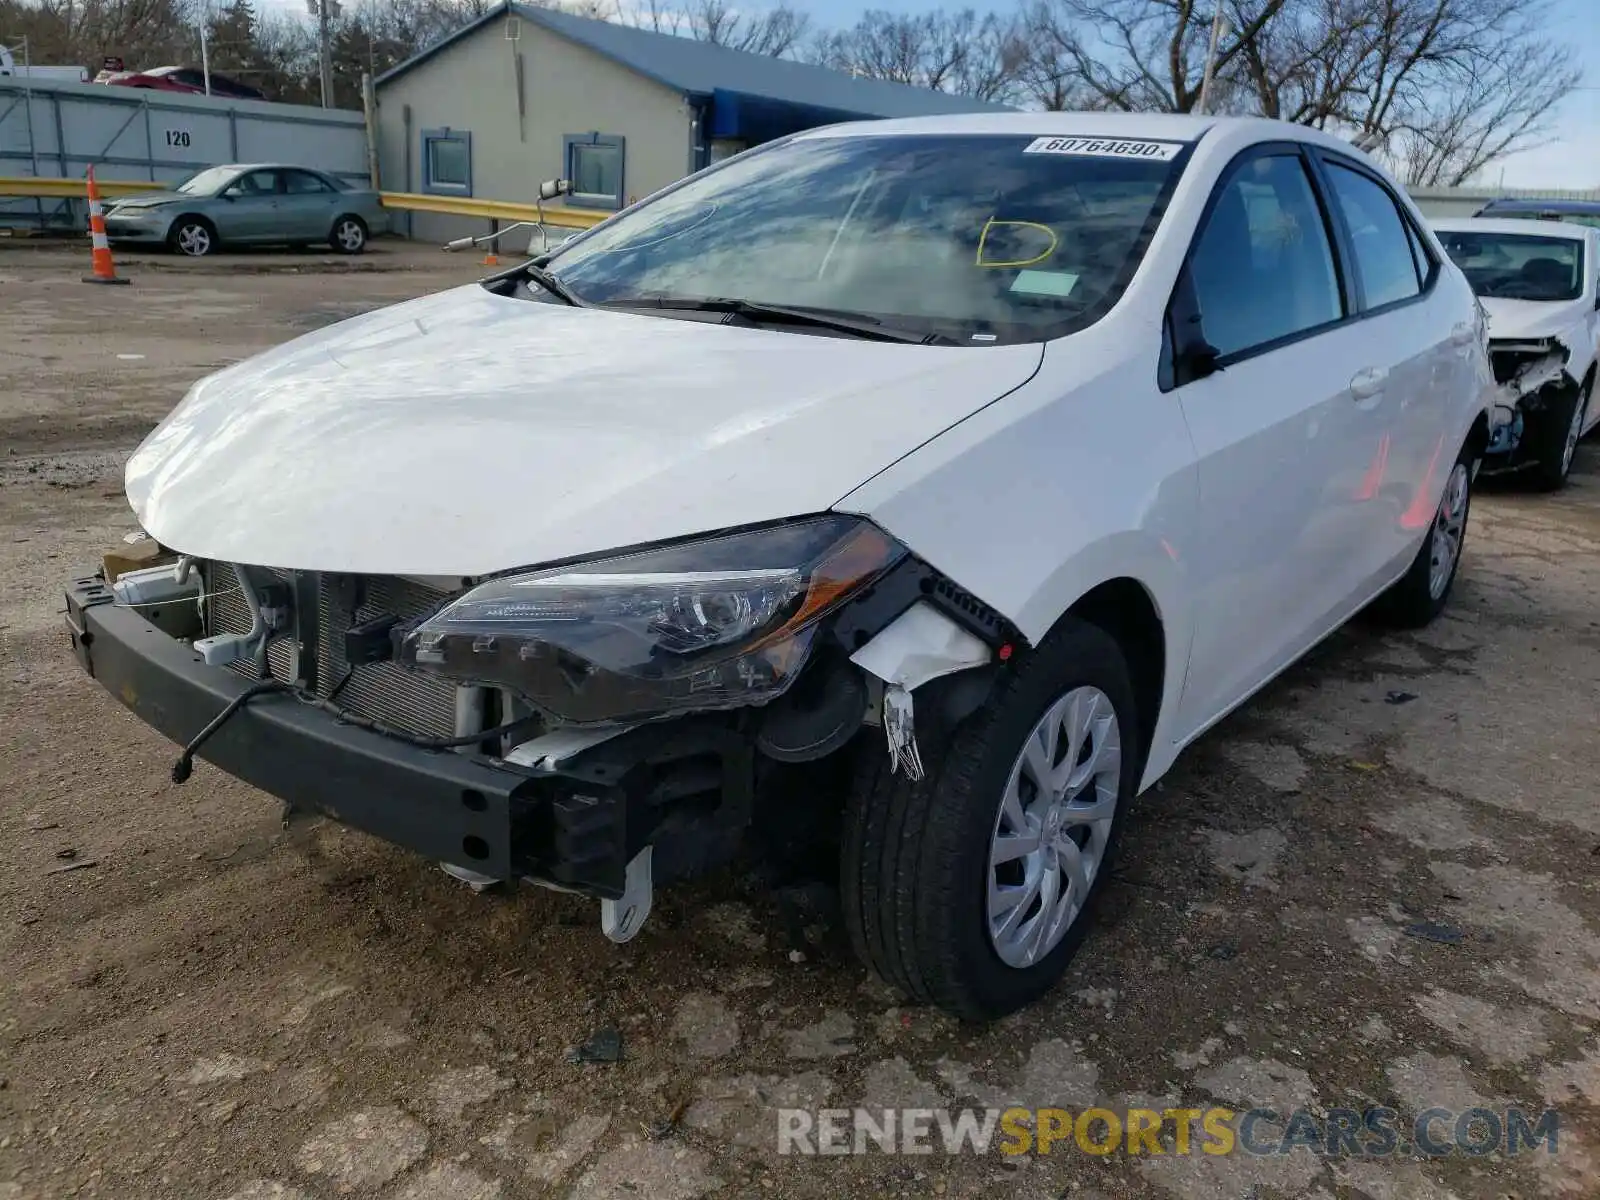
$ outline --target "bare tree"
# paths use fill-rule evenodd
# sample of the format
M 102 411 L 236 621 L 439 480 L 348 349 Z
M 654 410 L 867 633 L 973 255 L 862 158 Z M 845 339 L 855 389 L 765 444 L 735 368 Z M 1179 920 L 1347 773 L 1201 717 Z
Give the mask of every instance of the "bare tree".
M 1046 107 L 1074 104 L 1129 110 L 1193 111 L 1199 97 L 1214 2 L 1223 4 L 1226 32 L 1218 43 L 1212 109 L 1258 114 L 1369 137 L 1384 146 L 1411 182 L 1459 182 L 1498 158 L 1539 142 L 1551 109 L 1577 83 L 1571 52 L 1546 36 L 1549 0 L 1032 0 L 1027 13 L 1028 59 L 1021 73 L 1029 96 Z
M 1565 51 L 1547 44 L 1513 44 L 1499 48 L 1472 73 L 1444 79 L 1406 104 L 1389 135 L 1389 152 L 1408 183 L 1427 186 L 1458 186 L 1492 163 L 1518 151 L 1547 142 L 1550 116 L 1558 102 L 1576 86 L 1578 75 Z
M 980 17 L 972 8 L 912 15 L 869 9 L 853 27 L 824 35 L 811 46 L 812 61 L 849 74 L 992 100 L 1006 99 L 1017 88 L 1024 53 L 1016 25 L 990 13 Z
M 190 0 L 0 0 L 0 27 L 10 37 L 26 36 L 34 62 L 96 66 L 106 54 L 122 55 L 130 61 L 152 65 L 186 60 L 198 50 L 197 12 Z
M 692 0 L 686 11 L 687 33 L 697 40 L 738 50 L 776 57 L 791 56 L 800 46 L 810 31 L 810 16 L 782 3 L 763 11 L 737 7 L 724 0 Z
M 1076 92 L 1093 107 L 1138 111 L 1191 112 L 1199 101 L 1214 5 L 1228 0 L 1035 0 L 1025 16 L 1030 59 L 1028 74 L 1070 94 Z M 1290 0 L 1232 0 L 1228 32 L 1219 41 L 1215 67 L 1219 79 L 1226 79 L 1245 50 Z

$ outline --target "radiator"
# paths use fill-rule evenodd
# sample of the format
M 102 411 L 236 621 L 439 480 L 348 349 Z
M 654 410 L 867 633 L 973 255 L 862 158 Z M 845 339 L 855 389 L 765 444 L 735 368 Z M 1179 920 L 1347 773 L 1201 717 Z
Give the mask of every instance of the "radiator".
M 417 736 L 447 738 L 456 734 L 456 684 L 386 662 L 358 667 L 352 673 L 344 654 L 344 632 L 353 625 L 386 613 L 404 621 L 437 608 L 448 594 L 406 580 L 384 576 L 361 576 L 361 599 L 353 614 L 339 598 L 338 576 L 316 575 L 316 693 L 324 698 L 334 696 L 336 703 L 354 713 Z M 202 568 L 206 584 L 205 622 L 207 635 L 250 632 L 252 616 L 230 565 L 210 562 Z M 291 637 L 282 637 L 268 647 L 268 667 L 272 678 L 293 682 L 296 647 Z M 256 674 L 253 661 L 235 663 L 232 669 L 249 676 Z M 292 582 L 292 572 L 276 571 L 285 582 Z

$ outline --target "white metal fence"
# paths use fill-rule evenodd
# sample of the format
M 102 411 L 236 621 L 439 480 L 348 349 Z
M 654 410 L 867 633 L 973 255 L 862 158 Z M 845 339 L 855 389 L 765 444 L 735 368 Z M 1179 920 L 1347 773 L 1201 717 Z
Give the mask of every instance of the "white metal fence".
M 318 168 L 349 180 L 367 180 L 367 135 L 362 113 L 101 85 L 0 77 L 0 175 L 81 178 L 92 163 L 99 178 L 175 182 L 205 166 L 238 162 L 286 162 Z M 85 222 L 79 202 L 0 198 L 0 226 L 59 224 L 78 226 Z
M 1424 215 L 1430 218 L 1442 218 L 1471 216 L 1490 200 L 1504 198 L 1554 200 L 1579 200 L 1600 201 L 1600 188 L 1590 190 L 1506 188 L 1473 187 L 1412 187 L 1407 190 Z

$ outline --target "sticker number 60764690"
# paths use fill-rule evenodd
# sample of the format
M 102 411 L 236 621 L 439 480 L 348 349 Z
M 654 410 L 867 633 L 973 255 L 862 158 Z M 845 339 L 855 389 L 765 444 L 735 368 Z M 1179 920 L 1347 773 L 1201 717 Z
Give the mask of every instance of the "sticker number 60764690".
M 1074 137 L 1039 137 L 1029 144 L 1023 152 L 1030 153 L 1123 158 L 1150 161 L 1168 161 L 1175 158 L 1181 148 L 1180 143 L 1160 141 Z

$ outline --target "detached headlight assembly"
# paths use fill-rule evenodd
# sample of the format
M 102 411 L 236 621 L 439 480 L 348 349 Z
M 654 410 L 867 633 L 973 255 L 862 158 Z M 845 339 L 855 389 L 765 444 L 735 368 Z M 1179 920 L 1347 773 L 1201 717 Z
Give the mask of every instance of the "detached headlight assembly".
M 868 522 L 852 517 L 829 515 L 609 558 L 493 579 L 473 589 L 406 633 L 398 650 L 401 663 L 468 683 L 509 689 L 544 711 L 574 723 L 634 721 L 681 712 L 764 704 L 783 694 L 805 664 L 819 619 L 903 557 L 906 550 Z

